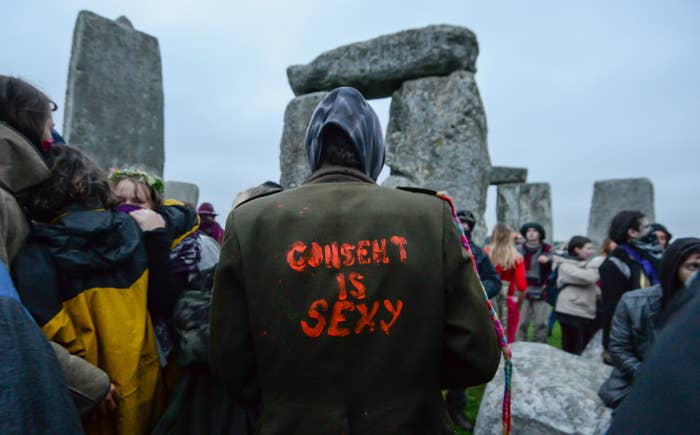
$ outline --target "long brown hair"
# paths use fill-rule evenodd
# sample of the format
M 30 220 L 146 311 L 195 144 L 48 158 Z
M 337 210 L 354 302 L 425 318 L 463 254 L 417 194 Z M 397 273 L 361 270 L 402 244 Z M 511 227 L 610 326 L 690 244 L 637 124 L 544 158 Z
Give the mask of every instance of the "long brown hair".
M 65 145 L 51 147 L 45 155 L 47 165 L 50 170 L 50 178 L 38 185 L 18 193 L 17 198 L 31 219 L 41 222 L 47 222 L 66 210 L 70 206 L 78 206 L 85 209 L 108 208 L 113 208 L 118 205 L 118 201 L 112 193 L 106 177 L 96 164 L 78 149 Z
M 0 75 L 0 120 L 19 132 L 35 146 L 40 149 L 44 127 L 50 116 L 50 112 L 55 105 L 44 93 L 22 79 L 10 76 Z
M 489 248 L 489 256 L 493 264 L 499 266 L 504 270 L 511 269 L 517 262 L 522 260 L 522 256 L 517 250 L 512 236 L 513 231 L 507 224 L 497 223 L 493 229 L 492 238 Z

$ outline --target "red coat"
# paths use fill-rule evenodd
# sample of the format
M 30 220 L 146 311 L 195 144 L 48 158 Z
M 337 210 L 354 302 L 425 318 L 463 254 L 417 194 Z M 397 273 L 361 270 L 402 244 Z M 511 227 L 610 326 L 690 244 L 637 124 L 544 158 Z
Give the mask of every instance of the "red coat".
M 515 288 L 517 287 L 518 291 L 523 292 L 527 289 L 527 284 L 525 266 L 524 260 L 522 259 L 516 261 L 515 266 L 504 271 L 500 265 L 496 265 L 496 269 L 502 281 L 509 281 L 509 286 L 508 295 L 510 296 L 514 295 Z

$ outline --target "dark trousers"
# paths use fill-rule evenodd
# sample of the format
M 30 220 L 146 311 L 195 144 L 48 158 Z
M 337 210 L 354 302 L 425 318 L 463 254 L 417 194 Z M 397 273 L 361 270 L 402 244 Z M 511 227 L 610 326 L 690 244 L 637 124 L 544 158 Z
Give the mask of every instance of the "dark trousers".
M 466 405 L 467 401 L 465 389 L 448 389 L 446 396 L 446 401 L 448 409 L 452 410 L 456 410 L 463 411 Z
M 560 323 L 562 332 L 562 350 L 573 354 L 580 355 L 595 333 L 593 320 L 559 313 L 557 313 L 557 317 Z

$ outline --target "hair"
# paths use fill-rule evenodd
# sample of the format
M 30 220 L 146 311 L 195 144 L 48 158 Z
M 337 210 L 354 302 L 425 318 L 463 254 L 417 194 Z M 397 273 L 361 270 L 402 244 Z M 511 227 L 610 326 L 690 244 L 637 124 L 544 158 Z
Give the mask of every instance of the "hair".
M 662 289 L 662 307 L 667 306 L 671 299 L 684 287 L 678 276 L 678 272 L 681 265 L 693 254 L 700 254 L 700 239 L 696 238 L 679 238 L 668 247 L 663 256 L 659 269 L 659 279 Z
M 137 196 L 138 194 L 138 186 L 140 185 L 144 187 L 149 195 L 154 209 L 157 209 L 163 206 L 164 200 L 163 195 L 153 186 L 149 184 L 139 175 L 125 175 L 127 174 L 116 177 L 110 177 L 110 184 L 113 189 L 123 180 L 127 180 L 135 184 Z M 190 203 L 190 207 L 195 208 Z
M 323 129 L 321 138 L 322 148 L 319 167 L 330 165 L 349 167 L 363 171 L 362 163 L 356 151 L 355 146 L 349 136 L 339 127 L 333 124 L 329 124 Z
M 40 150 L 45 125 L 50 116 L 52 101 L 42 92 L 22 79 L 10 76 L 0 75 L 0 121 L 4 122 L 24 136 L 31 143 Z
M 520 229 L 520 234 L 526 239 L 527 230 L 531 228 L 536 230 L 539 235 L 539 242 L 543 244 L 546 237 L 546 233 L 542 225 L 538 223 L 534 222 L 529 222 L 522 225 Z
M 250 188 L 244 191 L 238 193 L 234 199 L 232 205 L 232 209 L 236 208 L 243 203 L 250 199 L 270 192 L 282 190 L 282 186 L 277 183 L 270 181 L 266 181 L 260 185 Z
M 503 270 L 507 270 L 513 267 L 518 261 L 522 260 L 522 256 L 517 250 L 512 237 L 513 231 L 508 225 L 499 223 L 494 226 L 492 234 L 492 239 L 489 248 L 489 256 L 494 265 L 499 265 Z
M 608 257 L 606 256 L 614 249 L 613 244 L 615 244 L 616 243 L 609 238 L 606 238 L 602 243 L 602 244 L 599 251 L 599 255 Z
M 78 149 L 67 145 L 53 147 L 46 152 L 45 159 L 50 171 L 50 177 L 40 184 L 18 193 L 17 199 L 31 219 L 41 222 L 47 222 L 66 210 L 69 206 L 77 205 L 86 209 L 105 208 L 114 208 L 119 203 L 116 197 L 112 194 L 109 183 L 105 175 L 96 164 Z
M 632 229 L 638 231 L 641 229 L 641 221 L 645 216 L 641 211 L 635 210 L 623 210 L 615 215 L 610 224 L 608 236 L 611 240 L 619 244 L 627 242 L 628 238 L 628 230 Z
M 590 239 L 584 236 L 575 236 L 570 239 L 567 245 L 567 250 L 568 254 L 574 256 L 576 255 L 575 250 L 577 248 L 582 248 L 588 243 L 592 243 Z
M 474 229 L 476 223 L 476 219 L 472 211 L 468 210 L 459 210 L 457 213 L 458 219 L 459 217 L 460 222 L 465 223 L 469 225 L 470 231 Z

